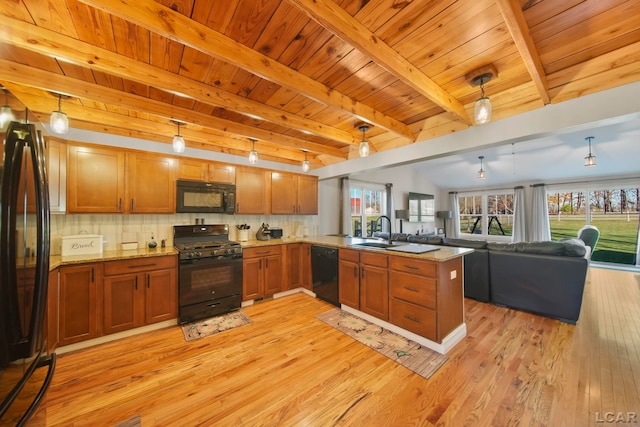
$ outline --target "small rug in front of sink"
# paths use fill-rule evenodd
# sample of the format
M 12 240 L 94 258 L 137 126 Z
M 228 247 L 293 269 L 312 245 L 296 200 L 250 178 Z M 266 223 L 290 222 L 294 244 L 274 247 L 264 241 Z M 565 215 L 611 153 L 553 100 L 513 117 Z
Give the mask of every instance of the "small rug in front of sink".
M 428 379 L 448 360 L 448 356 L 440 354 L 384 328 L 369 322 L 361 318 L 336 308 L 316 316 L 320 320 L 373 349 L 423 377 Z
M 207 319 L 186 324 L 181 326 L 184 336 L 186 341 L 191 341 L 241 326 L 252 323 L 251 319 L 240 310 L 238 310 L 226 314 Z

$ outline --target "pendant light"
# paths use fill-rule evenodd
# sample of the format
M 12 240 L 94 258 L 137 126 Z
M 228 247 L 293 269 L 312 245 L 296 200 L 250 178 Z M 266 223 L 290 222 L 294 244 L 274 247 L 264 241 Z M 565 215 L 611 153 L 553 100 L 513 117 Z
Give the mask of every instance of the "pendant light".
M 249 162 L 251 165 L 255 165 L 258 163 L 258 159 L 259 159 L 258 153 L 255 149 L 255 139 L 249 138 L 252 143 L 252 149 L 249 154 Z
M 0 109 L 0 129 L 4 129 L 10 122 L 15 120 L 15 117 L 11 108 L 8 104 L 8 93 L 7 89 L 3 88 L 3 91 L 5 95 L 5 104 Z
M 481 92 L 481 97 L 476 101 L 474 109 L 474 120 L 477 125 L 488 123 L 491 119 L 492 112 L 492 108 L 490 100 L 486 95 L 485 97 L 484 85 L 497 75 L 497 69 L 491 64 L 474 71 L 466 75 L 466 78 L 469 83 L 474 86 L 480 86 Z
M 584 139 L 588 141 L 589 149 L 588 157 L 587 155 L 585 158 L 585 162 L 584 166 L 589 167 L 596 166 L 596 156 L 592 154 L 591 144 L 591 140 L 595 137 L 591 136 Z
M 177 126 L 178 130 L 177 134 L 173 136 L 172 145 L 173 151 L 176 153 L 183 153 L 185 150 L 186 146 L 184 138 L 180 135 L 180 130 L 181 122 L 177 121 L 173 121 Z
M 368 125 L 361 125 L 357 128 L 362 132 L 362 139 L 359 145 L 359 156 L 362 157 L 366 157 L 370 154 L 370 149 L 369 144 L 366 138 L 365 134 L 369 127 Z
M 486 177 L 486 173 L 484 169 L 483 168 L 483 162 L 484 156 L 480 156 L 478 157 L 480 160 L 480 169 L 478 172 L 478 179 L 485 179 Z
M 307 156 L 307 152 L 308 151 L 304 150 L 305 156 L 305 158 L 303 162 L 302 163 L 302 171 L 305 173 L 309 172 L 310 168 L 310 163 Z
M 62 95 L 58 93 L 58 110 L 51 113 L 50 120 L 50 126 L 53 132 L 60 134 L 66 134 L 69 129 L 69 124 L 67 115 L 61 111 L 61 103 Z

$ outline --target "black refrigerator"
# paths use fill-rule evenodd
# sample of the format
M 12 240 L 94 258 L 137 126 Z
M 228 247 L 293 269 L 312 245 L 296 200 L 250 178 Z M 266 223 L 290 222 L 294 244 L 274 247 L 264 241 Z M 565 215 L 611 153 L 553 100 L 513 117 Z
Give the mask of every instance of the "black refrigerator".
M 45 323 L 49 269 L 50 241 L 50 218 L 48 184 L 46 175 L 44 142 L 41 134 L 32 123 L 10 122 L 2 132 L 3 146 L 0 174 L 0 413 L 0 424 L 23 425 L 33 415 L 41 401 L 51 381 L 55 367 L 55 353 L 48 354 L 46 348 Z

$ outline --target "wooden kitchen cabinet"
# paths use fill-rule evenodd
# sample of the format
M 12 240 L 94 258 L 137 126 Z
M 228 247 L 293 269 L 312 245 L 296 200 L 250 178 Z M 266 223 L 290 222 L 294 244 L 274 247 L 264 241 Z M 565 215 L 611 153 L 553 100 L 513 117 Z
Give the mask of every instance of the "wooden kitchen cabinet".
M 388 257 L 385 255 L 347 249 L 339 249 L 339 299 L 341 303 L 376 317 L 383 320 L 388 320 Z
M 255 168 L 247 168 L 243 167 L 236 170 L 236 214 L 263 214 L 267 213 L 267 185 L 264 170 Z
M 68 213 L 175 213 L 175 168 L 176 159 L 160 155 L 124 151 L 116 148 L 102 147 L 68 146 L 67 192 Z
M 277 293 L 282 291 L 283 270 L 282 265 L 282 249 L 280 245 L 252 248 L 246 248 L 243 252 L 243 300 L 248 300 L 257 299 Z
M 286 289 L 294 289 L 302 287 L 311 290 L 311 244 L 305 243 L 294 243 L 286 245 L 286 256 L 284 264 L 287 270 L 287 284 Z
M 390 256 L 390 322 L 405 329 L 437 342 L 441 342 L 450 333 L 463 322 L 463 309 L 462 262 L 461 257 L 441 262 L 413 259 L 405 257 Z
M 365 252 L 360 253 L 360 310 L 366 313 L 374 316 L 382 320 L 388 320 L 389 310 L 389 290 L 388 267 L 388 256 L 380 254 L 376 254 Z
M 103 263 L 91 263 L 71 266 L 63 266 L 59 268 L 59 345 L 63 346 L 99 337 L 102 333 L 102 279 Z
M 271 214 L 302 214 L 306 215 L 317 214 L 318 208 L 318 193 L 317 186 L 318 182 L 316 176 L 304 175 L 282 172 L 276 172 L 274 171 L 270 173 L 271 183 Z
M 212 182 L 224 183 L 231 184 L 236 184 L 236 168 L 235 166 L 219 163 L 208 163 L 208 180 Z
M 177 261 L 175 256 L 158 256 L 106 262 L 104 268 L 104 334 L 110 334 L 170 319 L 177 317 L 177 286 L 176 265 Z
M 58 322 L 59 316 L 59 288 L 59 271 L 57 268 L 50 271 L 48 280 L 47 301 L 46 327 L 47 335 L 47 352 L 53 352 L 58 347 L 59 339 L 59 326 Z
M 176 159 L 167 156 L 139 153 L 127 153 L 127 205 L 124 210 L 133 213 L 174 213 L 176 205 L 175 200 L 175 189 L 176 185 L 175 170 Z
M 125 153 L 119 149 L 91 147 L 68 145 L 67 180 L 67 209 L 69 213 L 123 213 L 125 208 Z
M 355 250 L 345 249 L 339 249 L 339 262 L 338 266 L 339 282 L 339 302 L 356 309 L 360 309 L 360 252 Z
M 177 179 L 181 179 L 201 181 L 207 181 L 207 171 L 208 165 L 207 163 L 197 159 L 184 158 L 180 158 L 178 162 Z
M 67 189 L 66 185 L 67 169 L 67 148 L 66 143 L 49 138 L 46 142 L 47 146 L 47 175 L 49 187 L 50 213 L 66 213 L 66 193 Z

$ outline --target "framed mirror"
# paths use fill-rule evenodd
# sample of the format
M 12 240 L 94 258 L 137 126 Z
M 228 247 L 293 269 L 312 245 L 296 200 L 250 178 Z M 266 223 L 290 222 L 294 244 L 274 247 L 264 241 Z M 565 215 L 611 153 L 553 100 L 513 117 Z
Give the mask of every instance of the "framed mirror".
M 409 195 L 409 222 L 435 222 L 435 204 L 433 195 L 410 192 Z

